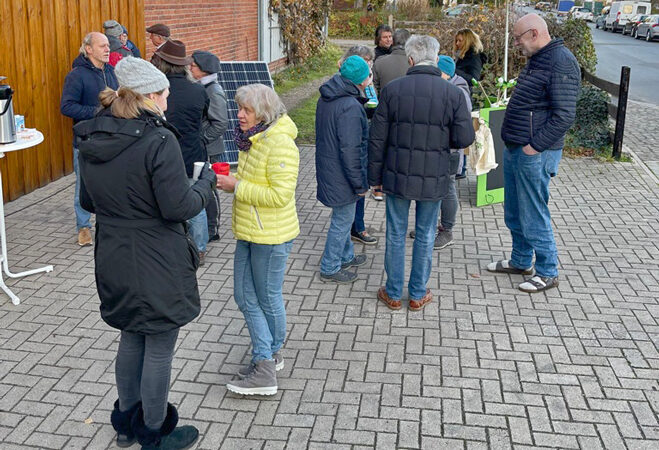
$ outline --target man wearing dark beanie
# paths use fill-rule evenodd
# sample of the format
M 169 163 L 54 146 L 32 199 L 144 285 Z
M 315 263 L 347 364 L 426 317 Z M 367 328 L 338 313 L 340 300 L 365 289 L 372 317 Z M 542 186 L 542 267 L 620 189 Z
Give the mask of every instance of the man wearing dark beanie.
M 357 55 L 353 55 L 344 60 L 339 72 L 319 88 L 321 96 L 318 101 L 316 112 L 316 159 L 317 199 L 326 206 L 333 209 L 325 247 L 320 266 L 320 277 L 322 281 L 342 284 L 353 283 L 357 278 L 357 274 L 347 269 L 363 265 L 368 261 L 365 254 L 355 255 L 350 233 L 356 210 L 356 203 L 360 196 L 365 196 L 369 188 L 366 176 L 368 132 L 368 123 L 363 104 L 367 99 L 361 97 L 360 91 L 371 83 L 370 68 L 364 59 Z
M 198 50 L 192 53 L 193 62 L 190 66 L 190 71 L 192 75 L 205 89 L 209 99 L 209 105 L 202 119 L 202 141 L 207 151 L 209 163 L 219 162 L 224 152 L 224 145 L 223 136 L 229 124 L 226 95 L 218 80 L 218 73 L 220 69 L 220 61 L 218 57 L 207 51 Z M 218 226 L 220 217 L 219 193 L 214 189 L 214 195 L 207 205 L 206 209 L 209 234 L 209 241 L 219 240 Z

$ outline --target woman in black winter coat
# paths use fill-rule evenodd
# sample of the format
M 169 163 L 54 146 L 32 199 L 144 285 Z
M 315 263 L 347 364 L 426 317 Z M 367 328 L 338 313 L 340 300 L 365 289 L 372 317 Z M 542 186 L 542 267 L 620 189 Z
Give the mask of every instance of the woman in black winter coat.
M 175 131 L 162 117 L 167 105 L 169 83 L 165 75 L 145 60 L 127 56 L 117 64 L 115 72 L 120 86 L 117 92 L 108 88 L 100 94 L 102 109 L 95 118 L 78 123 L 74 128 L 80 153 L 81 205 L 96 215 L 95 272 L 102 319 L 109 325 L 121 331 L 115 371 L 119 399 L 115 402 L 110 421 L 118 434 L 117 445 L 124 448 L 137 440 L 144 448 L 185 448 L 198 438 L 198 430 L 191 426 L 175 427 L 178 419 L 176 408 L 167 403 L 173 354 L 179 328 L 194 319 L 201 312 L 196 277 L 198 255 L 194 244 L 186 233 L 184 222 L 199 213 L 206 203 L 216 182 L 216 175 L 207 166 L 194 186 L 189 185 Z
M 456 63 L 456 69 L 455 73 L 465 79 L 468 83 L 471 91 L 472 87 L 472 79 L 480 80 L 483 66 L 487 61 L 486 55 L 483 52 L 483 46 L 478 35 L 470 29 L 466 28 L 458 31 L 455 37 L 453 50 Z

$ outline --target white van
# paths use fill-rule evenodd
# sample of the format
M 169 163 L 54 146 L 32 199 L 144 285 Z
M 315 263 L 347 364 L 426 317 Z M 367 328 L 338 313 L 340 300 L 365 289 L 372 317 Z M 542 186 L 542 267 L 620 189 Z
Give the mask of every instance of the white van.
M 610 10 L 605 22 L 604 30 L 609 30 L 615 33 L 617 31 L 622 31 L 625 25 L 631 18 L 637 14 L 649 14 L 651 10 L 651 2 L 620 1 L 611 2 Z

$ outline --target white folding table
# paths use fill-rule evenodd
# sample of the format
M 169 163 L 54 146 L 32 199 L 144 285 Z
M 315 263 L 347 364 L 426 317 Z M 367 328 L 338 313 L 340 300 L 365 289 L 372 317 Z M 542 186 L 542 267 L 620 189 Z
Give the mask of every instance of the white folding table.
M 5 226 L 4 207 L 1 173 L 0 176 L 0 239 L 2 268 L 7 276 L 14 278 L 22 277 L 42 272 L 52 272 L 54 266 L 50 265 L 37 269 L 30 270 L 18 273 L 12 273 L 9 269 L 7 253 L 7 243 Z M 0 158 L 3 158 L 5 153 L 12 151 L 16 151 L 26 149 L 37 145 L 44 140 L 43 134 L 36 130 L 31 133 L 29 138 L 25 138 L 19 133 L 19 137 L 16 142 L 9 144 L 0 144 Z M 14 305 L 20 304 L 20 299 L 8 288 L 4 282 L 1 269 L 0 272 L 0 287 L 11 299 Z

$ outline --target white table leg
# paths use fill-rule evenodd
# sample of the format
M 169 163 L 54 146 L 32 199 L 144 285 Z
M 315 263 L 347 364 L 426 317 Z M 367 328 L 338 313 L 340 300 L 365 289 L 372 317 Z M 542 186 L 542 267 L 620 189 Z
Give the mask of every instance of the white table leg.
M 15 278 L 22 277 L 42 272 L 49 272 L 53 271 L 53 266 L 50 265 L 37 269 L 30 270 L 18 273 L 12 273 L 8 268 L 7 245 L 4 212 L 4 204 L 2 188 L 2 179 L 0 173 L 0 240 L 2 268 L 8 277 Z M 20 304 L 20 300 L 6 285 L 2 277 L 2 271 L 0 271 L 0 287 L 11 299 L 13 304 L 16 305 Z M 0 152 L 0 158 L 4 155 Z

